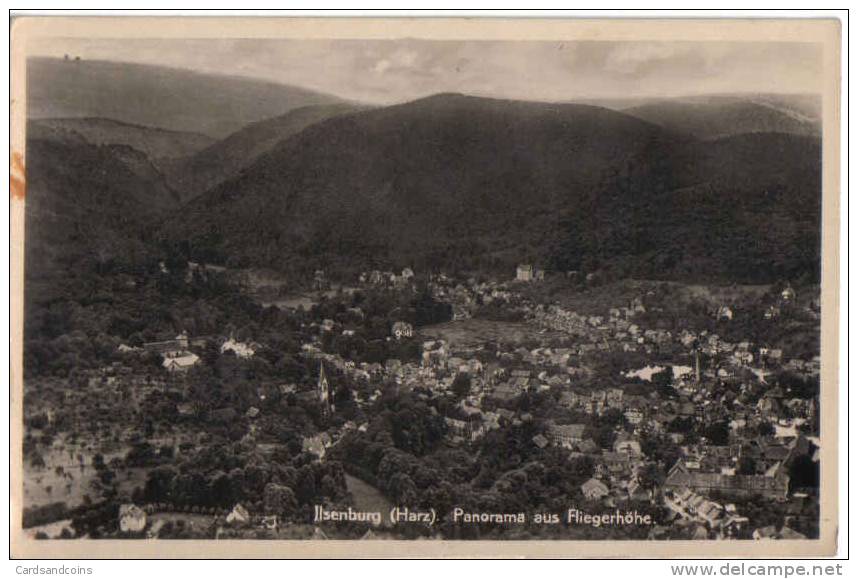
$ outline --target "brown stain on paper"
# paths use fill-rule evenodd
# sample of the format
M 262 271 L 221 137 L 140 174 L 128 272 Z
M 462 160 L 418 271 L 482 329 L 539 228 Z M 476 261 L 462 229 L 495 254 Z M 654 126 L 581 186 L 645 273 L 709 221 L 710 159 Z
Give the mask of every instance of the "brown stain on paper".
M 25 169 L 22 157 L 20 152 L 12 152 L 10 164 L 10 197 L 13 199 L 24 200 L 26 195 L 26 190 Z

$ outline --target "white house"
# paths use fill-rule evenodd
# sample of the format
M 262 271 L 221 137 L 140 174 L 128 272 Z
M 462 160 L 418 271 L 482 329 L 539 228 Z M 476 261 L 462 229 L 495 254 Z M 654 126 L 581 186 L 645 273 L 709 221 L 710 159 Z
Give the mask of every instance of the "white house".
M 601 499 L 603 497 L 609 494 L 609 489 L 603 482 L 594 478 L 592 478 L 581 485 L 582 492 L 586 498 L 593 500 Z
M 199 357 L 191 352 L 185 351 L 183 352 L 179 352 L 165 353 L 162 365 L 167 371 L 174 372 L 185 371 L 195 365 L 199 361 Z
M 221 355 L 222 354 L 230 350 L 238 357 L 247 359 L 252 357 L 255 353 L 255 351 L 251 345 L 243 342 L 239 342 L 231 337 L 222 344 L 220 348 Z
M 145 528 L 147 519 L 146 514 L 141 508 L 133 504 L 122 504 L 119 510 L 119 526 L 121 531 L 126 532 L 140 532 Z
M 532 281 L 534 278 L 534 270 L 532 264 L 522 264 L 517 267 L 516 280 L 521 281 Z

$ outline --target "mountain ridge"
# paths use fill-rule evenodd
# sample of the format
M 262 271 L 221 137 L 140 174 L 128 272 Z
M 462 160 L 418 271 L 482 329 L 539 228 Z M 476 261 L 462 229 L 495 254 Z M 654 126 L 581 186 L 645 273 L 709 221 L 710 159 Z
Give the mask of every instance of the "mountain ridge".
M 252 122 L 280 115 L 300 106 L 346 102 L 338 97 L 299 87 L 243 77 L 207 74 L 185 69 L 103 60 L 67 60 L 44 57 L 34 57 L 27 60 L 28 119 L 51 118 L 106 117 L 127 123 L 203 134 L 215 138 L 223 138 Z
M 188 156 L 217 142 L 216 140 L 201 134 L 147 126 L 101 117 L 81 117 L 79 118 L 55 118 L 35 119 L 28 122 L 28 130 L 44 129 L 48 131 L 70 132 L 79 136 L 88 143 L 95 145 L 127 145 L 144 153 L 155 163 L 160 165 L 162 160 L 174 157 Z

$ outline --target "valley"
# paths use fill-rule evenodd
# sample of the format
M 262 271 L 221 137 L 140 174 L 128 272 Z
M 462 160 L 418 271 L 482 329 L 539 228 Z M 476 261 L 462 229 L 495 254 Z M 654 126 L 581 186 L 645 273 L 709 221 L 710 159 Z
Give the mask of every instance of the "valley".
M 27 149 L 24 437 L 24 527 L 50 538 L 447 539 L 749 540 L 781 528 L 808 539 L 819 536 L 821 132 L 812 96 L 758 94 L 594 102 L 534 102 L 444 92 L 393 104 L 364 104 L 293 86 L 161 67 L 81 60 L 33 59 Z M 564 512 L 577 505 L 595 512 L 634 509 L 652 523 L 630 527 L 539 526 L 531 514 Z M 388 512 L 395 506 L 438 513 L 438 525 L 314 521 L 316 508 Z M 455 511 L 524 513 L 525 523 L 463 524 L 450 515 Z

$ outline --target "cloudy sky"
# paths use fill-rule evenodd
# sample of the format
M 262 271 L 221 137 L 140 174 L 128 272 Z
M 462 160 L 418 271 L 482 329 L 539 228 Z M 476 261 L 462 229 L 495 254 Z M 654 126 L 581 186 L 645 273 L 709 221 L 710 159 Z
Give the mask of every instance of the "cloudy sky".
M 822 45 L 797 43 L 721 42 L 565 42 L 390 40 L 304 40 L 230 39 L 206 40 L 87 39 L 54 40 L 30 47 L 30 54 L 61 57 L 66 53 L 84 58 L 156 64 L 210 73 L 245 76 L 301 86 L 368 103 L 389 104 L 440 92 L 459 92 L 476 95 L 551 101 L 576 99 L 669 96 L 738 92 L 817 93 L 822 81 Z

